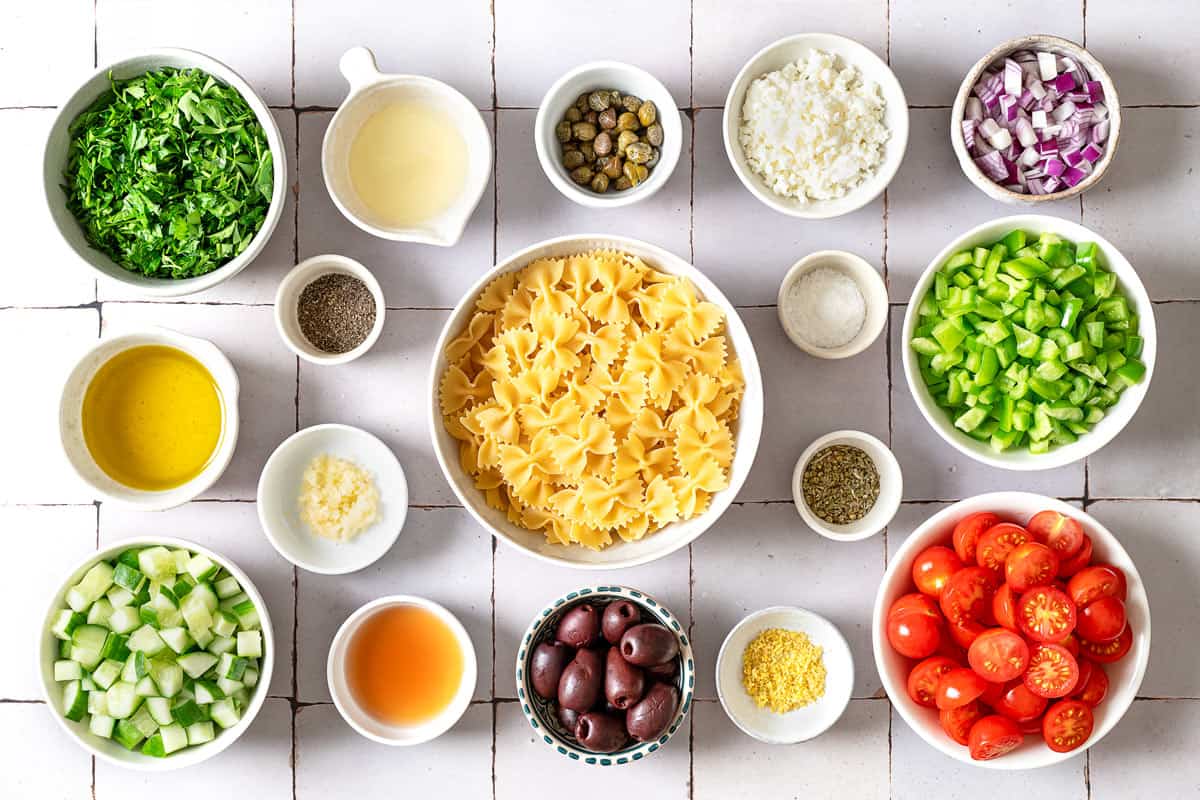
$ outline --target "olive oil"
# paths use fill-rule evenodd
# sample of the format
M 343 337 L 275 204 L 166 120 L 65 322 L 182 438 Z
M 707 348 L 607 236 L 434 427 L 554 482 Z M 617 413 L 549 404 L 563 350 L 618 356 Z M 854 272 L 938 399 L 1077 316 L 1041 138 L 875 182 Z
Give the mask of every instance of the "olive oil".
M 350 148 L 349 171 L 354 189 L 376 223 L 384 227 L 408 227 L 430 220 L 445 211 L 464 190 L 468 157 L 465 139 L 450 115 L 426 103 L 406 101 L 385 106 L 369 117 L 358 132 Z
M 210 373 L 197 359 L 177 348 L 158 345 L 132 347 L 112 357 L 99 368 L 86 389 L 82 407 L 82 428 L 86 446 L 97 465 L 112 479 L 130 488 L 147 491 L 162 491 L 178 487 L 200 474 L 209 462 L 222 436 L 223 410 L 219 389 Z
M 449 705 L 458 691 L 464 673 L 464 656 L 454 633 L 441 619 L 426 609 L 410 606 L 392 606 L 377 611 L 364 620 L 348 644 L 346 667 L 348 685 L 358 704 L 370 715 L 387 724 L 418 724 L 433 718 Z

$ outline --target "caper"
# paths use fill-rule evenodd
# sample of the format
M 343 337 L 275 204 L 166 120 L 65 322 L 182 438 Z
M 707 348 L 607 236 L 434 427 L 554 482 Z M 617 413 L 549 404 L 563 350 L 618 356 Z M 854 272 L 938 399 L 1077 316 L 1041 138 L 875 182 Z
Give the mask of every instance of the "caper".
M 621 104 L 625 110 L 634 113 L 636 113 L 638 109 L 642 104 L 642 100 L 632 95 L 625 95 L 622 99 Z
M 612 155 L 608 159 L 602 169 L 605 174 L 611 179 L 616 179 L 622 176 L 623 162 L 620 156 Z
M 657 118 L 657 110 L 653 101 L 647 100 L 638 109 L 637 114 L 638 118 L 643 126 L 648 126 L 654 123 Z
M 592 92 L 588 95 L 588 104 L 589 108 L 598 112 L 607 109 L 611 104 L 610 94 L 606 91 L 601 91 L 597 90 Z
M 598 112 L 591 110 L 587 111 L 583 116 L 584 121 L 588 122 L 594 125 L 598 125 Z
M 658 147 L 653 147 L 650 159 L 646 162 L 645 167 L 652 169 L 657 165 L 661 156 L 661 152 Z
M 570 141 L 572 134 L 571 123 L 565 120 L 560 122 L 556 125 L 555 132 L 557 138 L 560 143 L 565 143 Z
M 582 142 L 588 142 L 594 139 L 598 133 L 596 127 L 593 123 L 587 122 L 577 122 L 572 125 L 573 137 Z
M 580 94 L 576 101 L 575 106 L 581 113 L 585 112 L 588 108 L 588 93 L 586 92 Z
M 565 152 L 563 156 L 563 166 L 569 171 L 584 165 L 585 161 L 583 153 L 576 149 Z
M 652 155 L 652 149 L 649 144 L 642 142 L 636 142 L 629 145 L 625 150 L 624 154 L 627 160 L 639 165 L 647 163 Z
M 584 155 L 586 163 L 590 163 L 595 161 L 596 156 L 593 142 L 582 142 L 580 145 L 580 152 Z
M 626 161 L 626 162 L 623 168 L 623 177 L 629 181 L 631 186 L 635 186 L 641 181 L 638 172 L 637 165 L 631 161 Z
M 611 152 L 613 145 L 611 135 L 606 131 L 601 131 L 592 142 L 594 150 L 597 156 L 606 156 Z
M 612 184 L 616 191 L 623 191 L 632 187 L 633 185 L 632 181 L 626 176 L 623 175 Z
M 580 185 L 588 185 L 594 176 L 593 170 L 589 167 L 585 165 L 576 168 L 570 172 L 570 176 L 573 181 Z
M 603 173 L 598 173 L 593 176 L 590 184 L 592 191 L 599 193 L 604 193 L 608 190 L 609 184 L 609 179 L 607 175 Z
M 620 106 L 622 102 L 622 93 L 618 90 L 612 88 L 609 92 L 611 106 Z
M 647 127 L 645 134 L 645 140 L 653 146 L 658 147 L 662 145 L 663 141 L 663 129 L 660 123 L 655 122 Z
M 626 130 L 622 130 L 618 136 L 617 141 L 617 152 L 624 157 L 628 146 L 638 141 L 638 135 L 632 131 Z
M 630 131 L 635 130 L 640 126 L 638 116 L 630 112 L 625 112 L 619 115 L 617 122 L 617 129 L 621 131 Z
M 608 130 L 615 128 L 617 121 L 617 112 L 615 108 L 611 107 L 598 114 L 598 122 L 601 128 Z
M 582 120 L 582 114 L 580 110 L 573 106 L 566 111 L 564 115 L 564 120 L 570 123 L 578 122 Z

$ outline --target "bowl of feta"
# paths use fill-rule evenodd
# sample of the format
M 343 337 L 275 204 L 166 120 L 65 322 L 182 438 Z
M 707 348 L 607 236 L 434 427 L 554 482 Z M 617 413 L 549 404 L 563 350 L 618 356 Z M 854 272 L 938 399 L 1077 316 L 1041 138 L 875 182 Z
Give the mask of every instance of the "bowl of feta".
M 898 80 L 884 61 L 862 44 L 834 34 L 804 33 L 777 40 L 751 57 L 735 78 L 726 99 L 723 121 L 724 147 L 737 177 L 755 197 L 778 212 L 801 218 L 827 219 L 855 211 L 880 195 L 897 172 L 908 141 L 908 105 Z

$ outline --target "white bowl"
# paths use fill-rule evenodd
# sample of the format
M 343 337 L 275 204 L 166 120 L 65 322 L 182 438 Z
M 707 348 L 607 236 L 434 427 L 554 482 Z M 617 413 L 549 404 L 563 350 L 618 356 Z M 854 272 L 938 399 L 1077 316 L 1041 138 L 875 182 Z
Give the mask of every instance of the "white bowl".
M 79 745 L 94 756 L 119 767 L 136 770 L 164 772 L 194 765 L 218 755 L 246 731 L 265 702 L 273 671 L 276 644 L 268 608 L 259 592 L 246 574 L 226 557 L 194 542 L 170 537 L 133 537 L 118 542 L 92 553 L 74 566 L 67 578 L 52 596 L 38 640 L 39 668 L 48 709 L 61 728 Z M 53 664 L 59 657 L 59 640 L 49 633 L 53 618 L 59 610 L 66 607 L 65 596 L 68 589 L 79 581 L 87 570 L 98 561 L 113 558 L 129 547 L 154 545 L 183 548 L 205 555 L 224 568 L 235 578 L 253 603 L 260 617 L 263 640 L 263 655 L 260 661 L 258 682 L 250 694 L 250 701 L 238 723 L 229 729 L 219 731 L 215 739 L 202 745 L 192 746 L 163 758 L 144 755 L 139 750 L 129 751 L 114 740 L 101 738 L 90 733 L 85 722 L 73 722 L 63 717 L 62 692 L 54 677 Z
M 567 198 L 583 206 L 594 208 L 609 208 L 625 206 L 646 199 L 655 193 L 667 182 L 679 159 L 682 146 L 683 131 L 678 107 L 667 88 L 649 73 L 633 65 L 612 61 L 597 61 L 587 63 L 572 69 L 560 78 L 548 89 L 539 106 L 534 123 L 534 141 L 539 163 L 553 186 Z M 561 145 L 556 136 L 555 127 L 582 92 L 599 89 L 613 89 L 656 103 L 658 121 L 663 127 L 664 136 L 659 162 L 652 168 L 646 181 L 625 191 L 599 194 L 572 181 L 561 160 Z
M 688 262 L 661 248 L 630 238 L 601 234 L 580 234 L 546 240 L 514 253 L 480 277 L 448 317 L 434 350 L 427 391 L 429 422 L 435 455 L 455 495 L 481 526 L 497 538 L 534 557 L 555 564 L 584 569 L 614 569 L 638 565 L 659 559 L 689 544 L 717 521 L 732 501 L 747 478 L 758 447 L 763 417 L 763 394 L 761 374 L 751 338 L 733 306 L 712 281 Z M 614 249 L 638 256 L 660 272 L 687 277 L 705 299 L 720 306 L 725 316 L 728 350 L 739 358 L 746 385 L 734 433 L 735 447 L 729 487 L 711 496 L 708 509 L 697 517 L 670 525 L 635 542 L 617 542 L 600 551 L 549 543 L 542 533 L 523 529 L 509 522 L 505 513 L 489 507 L 471 477 L 460 466 L 458 442 L 445 430 L 440 412 L 439 383 L 448 366 L 444 354 L 446 343 L 464 329 L 474 310 L 474 303 L 484 287 L 501 274 L 521 269 L 536 258 L 565 256 L 595 249 Z
M 840 430 L 820 437 L 807 447 L 798 460 L 793 472 L 792 483 L 793 501 L 801 517 L 808 526 L 819 534 L 835 541 L 856 541 L 870 537 L 887 526 L 899 508 L 903 492 L 902 473 L 896 458 L 885 444 L 875 437 L 856 430 Z M 802 487 L 804 470 L 811 458 L 823 449 L 835 445 L 845 445 L 859 448 L 870 457 L 879 475 L 879 496 L 868 514 L 854 522 L 840 525 L 826 522 L 816 515 L 804 500 Z
M 968 457 L 991 466 L 1018 471 L 1044 470 L 1071 464 L 1098 451 L 1118 434 L 1133 417 L 1148 391 L 1156 361 L 1157 337 L 1153 306 L 1140 279 L 1132 266 L 1112 243 L 1084 226 L 1058 217 L 1028 214 L 1000 218 L 974 227 L 956 238 L 935 255 L 917 282 L 905 313 L 901 339 L 901 353 L 907 385 L 922 415 L 945 441 Z M 1102 257 L 1102 263 L 1117 276 L 1119 286 L 1139 318 L 1139 334 L 1145 339 L 1141 359 L 1147 368 L 1141 383 L 1127 388 L 1102 420 L 1075 442 L 1040 455 L 1032 454 L 1026 449 L 1012 449 L 996 454 L 987 443 L 972 438 L 958 430 L 945 410 L 937 406 L 920 373 L 915 353 L 908 344 L 917 325 L 917 310 L 922 299 L 932 286 L 936 272 L 951 255 L 973 246 L 996 241 L 1015 228 L 1034 234 L 1053 232 L 1072 242 L 1096 242 Z
M 723 114 L 723 135 L 726 152 L 735 173 L 747 189 L 764 204 L 781 213 L 800 218 L 823 219 L 840 216 L 856 210 L 869 203 L 882 193 L 897 172 L 907 145 L 909 122 L 907 102 L 899 82 L 889 67 L 870 49 L 851 39 L 828 33 L 803 33 L 783 38 L 768 45 L 751 57 L 734 79 L 726 99 Z M 747 163 L 739 138 L 739 132 L 746 91 L 753 81 L 803 57 L 815 49 L 838 56 L 844 62 L 858 69 L 863 79 L 878 84 L 886 104 L 884 123 L 891 132 L 883 161 L 871 176 L 839 199 L 803 201 L 777 195 Z
M 50 130 L 43 158 L 44 194 L 51 216 L 64 240 L 84 264 L 103 277 L 131 287 L 148 297 L 176 297 L 204 291 L 231 278 L 245 268 L 266 246 L 282 213 L 287 185 L 286 156 L 281 136 L 270 109 L 245 80 L 226 65 L 204 54 L 180 48 L 157 48 L 99 68 L 71 96 L 59 109 Z M 264 132 L 273 160 L 273 192 L 263 225 L 243 252 L 222 266 L 204 275 L 182 279 L 152 278 L 125 269 L 87 243 L 83 230 L 67 207 L 62 186 L 70 139 L 69 128 L 74 119 L 111 87 L 109 75 L 116 79 L 128 79 L 162 67 L 198 68 L 236 89 L 254 113 Z
M 1114 159 L 1120 135 L 1122 114 L 1116 88 L 1106 70 L 1090 52 L 1067 39 L 1046 34 L 1036 34 L 1012 39 L 997 46 L 979 60 L 966 75 L 957 93 L 950 119 L 950 136 L 952 145 L 963 173 L 972 183 L 991 198 L 1008 204 L 1033 206 L 1075 196 L 1098 184 Z M 963 138 L 961 123 L 964 117 L 965 106 L 974 86 L 985 69 L 1017 50 L 1047 51 L 1070 57 L 1083 67 L 1092 79 L 1100 82 L 1104 92 L 1104 104 L 1109 110 L 1110 129 L 1103 156 L 1094 166 L 1092 173 L 1074 187 L 1043 195 L 1021 194 L 1010 190 L 992 180 L 974 163 Z
M 299 357 L 311 363 L 322 365 L 336 365 L 350 362 L 365 354 L 377 341 L 382 331 L 386 312 L 383 293 L 378 281 L 366 267 L 356 260 L 340 255 L 325 254 L 311 257 L 292 268 L 281 281 L 276 294 L 274 311 L 276 327 L 286 346 Z M 345 274 L 358 278 L 368 287 L 374 300 L 376 313 L 374 325 L 366 338 L 356 347 L 344 353 L 337 354 L 324 352 L 311 344 L 301 330 L 298 317 L 298 303 L 301 293 L 310 283 L 327 274 Z
M 757 611 L 744 618 L 727 635 L 718 654 L 716 669 L 716 681 L 719 700 L 727 715 L 747 735 L 769 744 L 793 744 L 814 738 L 833 726 L 844 712 L 850 700 L 854 681 L 854 663 L 848 643 L 836 626 L 822 616 L 802 608 L 777 606 Z M 743 686 L 743 654 L 750 642 L 763 630 L 777 628 L 806 633 L 814 645 L 822 648 L 822 658 L 826 671 L 825 694 L 812 704 L 783 715 L 758 706 Z
M 477 678 L 477 662 L 474 647 L 466 630 L 455 616 L 441 605 L 423 598 L 409 595 L 393 595 L 379 598 L 364 605 L 350 615 L 337 631 L 330 646 L 327 662 L 327 682 L 333 702 L 344 720 L 359 734 L 378 743 L 395 746 L 415 745 L 430 741 L 450 729 L 464 713 L 470 702 Z M 422 723 L 410 725 L 386 723 L 372 716 L 359 705 L 350 688 L 346 676 L 347 651 L 354 634 L 368 617 L 381 609 L 396 606 L 409 606 L 423 609 L 437 616 L 455 636 L 463 656 L 463 676 L 455 696 L 441 713 Z
M 338 67 L 350 85 L 349 92 L 328 125 L 322 143 L 322 169 L 327 190 L 334 203 L 347 219 L 364 231 L 385 239 L 451 247 L 457 242 L 477 206 L 492 175 L 493 147 L 488 129 L 480 113 L 465 96 L 449 85 L 426 76 L 380 73 L 372 51 L 364 47 L 354 47 L 344 53 Z M 400 100 L 417 101 L 435 107 L 452 118 L 464 139 L 467 151 L 466 179 L 458 198 L 438 215 L 422 223 L 407 227 L 396 227 L 381 222 L 359 198 L 349 175 L 349 156 L 352 145 L 363 124 L 379 110 Z
M 207 340 L 182 334 L 165 328 L 150 327 L 108 336 L 98 341 L 85 352 L 67 376 L 60 399 L 59 416 L 60 441 L 68 461 L 78 476 L 102 499 L 140 510 L 164 510 L 192 500 L 214 484 L 230 463 L 236 446 L 239 430 L 239 380 L 232 364 L 216 345 Z M 114 480 L 97 465 L 85 443 L 82 427 L 82 407 L 87 388 L 97 371 L 114 356 L 131 348 L 150 345 L 169 346 L 185 352 L 200 362 L 212 376 L 218 388 L 222 407 L 222 433 L 208 464 L 197 476 L 176 488 L 160 491 L 148 491 L 131 488 Z
M 320 574 L 343 574 L 363 569 L 384 556 L 398 538 L 407 516 L 408 490 L 404 472 L 395 455 L 380 439 L 361 429 L 341 424 L 323 424 L 310 427 L 291 435 L 278 446 L 266 462 L 257 487 L 257 506 L 260 523 L 267 538 L 281 556 L 303 569 Z M 304 472 L 311 460 L 322 453 L 349 460 L 368 472 L 379 494 L 379 517 L 370 527 L 348 542 L 334 542 L 315 535 L 300 518 L 298 501 Z
M 889 310 L 886 286 L 879 272 L 859 256 L 843 251 L 826 250 L 813 253 L 801 259 L 790 268 L 780 285 L 777 297 L 777 308 L 780 321 L 786 335 L 798 347 L 813 356 L 826 359 L 839 359 L 858 354 L 872 345 L 884 328 Z M 852 339 L 843 345 L 835 347 L 823 347 L 807 341 L 789 322 L 790 290 L 803 276 L 817 268 L 833 269 L 849 277 L 857 286 L 863 297 L 866 309 L 862 327 Z
M 1150 653 L 1150 613 L 1145 587 L 1134 564 L 1116 536 L 1087 513 L 1056 499 L 1025 492 L 994 492 L 962 500 L 942 510 L 917 527 L 890 559 L 874 603 L 872 639 L 876 667 L 893 706 L 918 735 L 937 750 L 963 763 L 997 770 L 1018 770 L 1053 765 L 1077 756 L 1101 740 L 1125 714 L 1141 685 Z M 1025 524 L 1036 512 L 1052 509 L 1079 521 L 1094 545 L 1093 563 L 1107 563 L 1122 569 L 1128 582 L 1127 617 L 1134 634 L 1131 651 L 1117 663 L 1103 665 L 1110 682 L 1107 698 L 1094 710 L 1095 727 L 1085 746 L 1066 753 L 1055 753 L 1037 736 L 1029 735 L 1017 749 L 995 760 L 973 761 L 966 747 L 954 742 L 941 728 L 937 710 L 920 707 L 907 695 L 907 672 L 914 662 L 893 651 L 886 637 L 886 614 L 895 600 L 912 589 L 911 564 L 917 554 L 931 545 L 948 543 L 955 523 L 974 512 L 991 511 L 1007 520 Z

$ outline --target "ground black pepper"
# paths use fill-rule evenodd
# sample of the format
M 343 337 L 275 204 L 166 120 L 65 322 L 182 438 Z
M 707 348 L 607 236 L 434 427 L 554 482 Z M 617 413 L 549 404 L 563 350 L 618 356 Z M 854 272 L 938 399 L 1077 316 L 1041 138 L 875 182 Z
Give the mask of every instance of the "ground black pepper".
M 818 517 L 828 523 L 841 525 L 854 522 L 866 516 L 877 501 L 880 487 L 878 471 L 869 455 L 859 448 L 846 445 L 832 445 L 821 450 L 812 457 L 806 465 L 802 477 L 802 490 L 805 502 Z
M 340 354 L 352 350 L 363 342 L 374 327 L 377 311 L 374 297 L 363 281 L 356 277 L 341 273 L 328 273 L 305 285 L 298 300 L 298 322 L 303 335 L 316 348 L 329 354 Z

